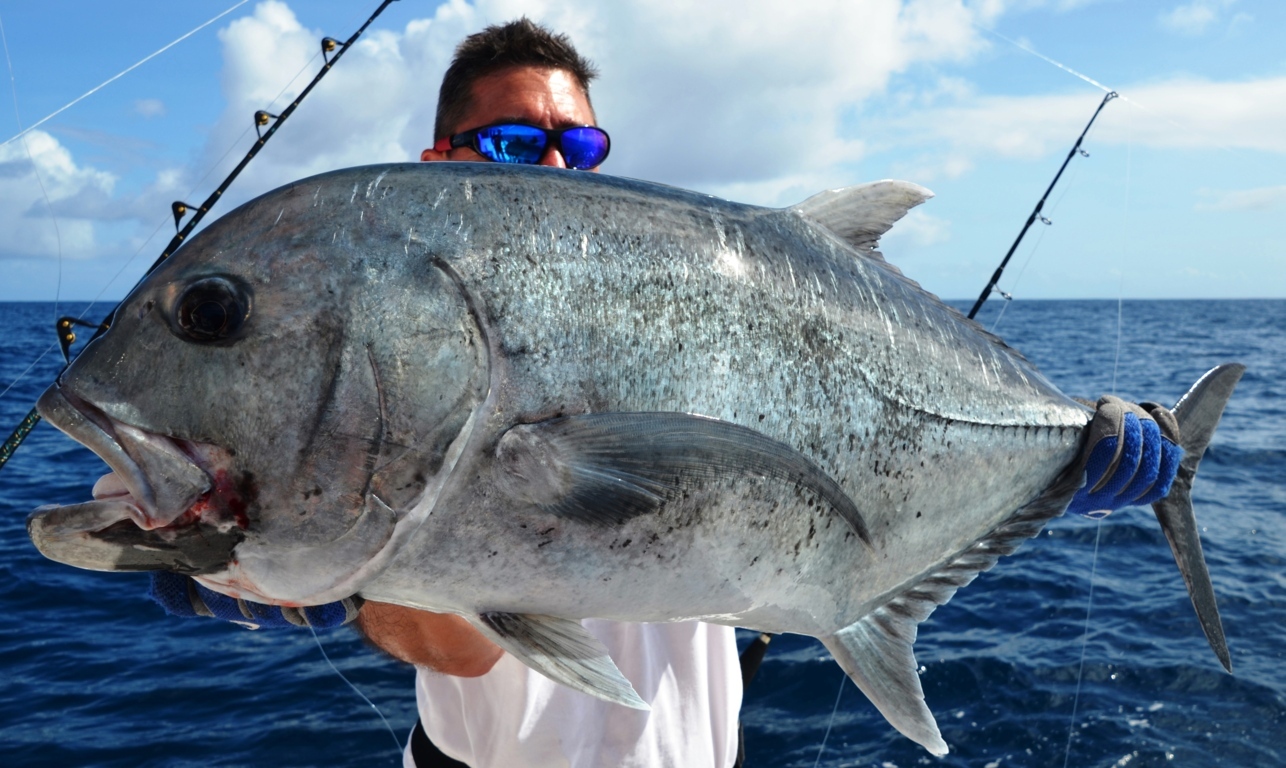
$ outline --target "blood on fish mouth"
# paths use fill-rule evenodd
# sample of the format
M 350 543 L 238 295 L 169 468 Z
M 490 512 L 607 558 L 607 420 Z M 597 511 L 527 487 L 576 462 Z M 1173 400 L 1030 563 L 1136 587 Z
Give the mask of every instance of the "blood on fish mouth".
M 246 503 L 238 486 L 232 479 L 232 473 L 225 469 L 218 469 L 210 476 L 212 488 L 198 497 L 190 507 L 165 525 L 153 528 L 138 527 L 162 534 L 201 523 L 205 523 L 226 531 L 231 525 L 242 530 L 248 529 L 250 523 Z M 132 495 L 113 471 L 101 477 L 96 483 L 92 493 L 94 500 L 116 500 L 136 505 Z
M 56 385 L 43 394 L 37 406 L 50 423 L 94 451 L 113 470 L 96 481 L 92 493 L 94 500 L 73 506 L 84 512 L 60 516 L 58 528 L 68 534 L 79 528 L 81 533 L 92 534 L 128 520 L 141 531 L 157 533 L 161 539 L 171 538 L 174 532 L 200 524 L 226 534 L 233 529 L 245 530 L 250 525 L 245 492 L 232 467 L 232 452 L 216 445 L 153 432 L 118 421 L 90 402 Z

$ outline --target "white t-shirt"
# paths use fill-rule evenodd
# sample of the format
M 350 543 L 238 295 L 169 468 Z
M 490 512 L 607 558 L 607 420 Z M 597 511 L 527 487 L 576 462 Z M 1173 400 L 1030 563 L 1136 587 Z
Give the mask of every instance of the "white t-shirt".
M 442 752 L 475 768 L 582 768 L 625 767 L 648 768 L 667 766 L 730 768 L 735 761 L 738 736 L 737 725 L 742 693 L 739 665 L 733 628 L 696 622 L 636 624 L 587 619 L 581 624 L 604 643 L 619 668 L 652 711 L 645 712 L 609 703 L 555 683 L 506 653 L 488 673 L 476 678 L 451 677 L 420 668 L 417 672 L 417 704 L 425 732 Z M 415 768 L 409 747 L 404 754 L 404 768 Z

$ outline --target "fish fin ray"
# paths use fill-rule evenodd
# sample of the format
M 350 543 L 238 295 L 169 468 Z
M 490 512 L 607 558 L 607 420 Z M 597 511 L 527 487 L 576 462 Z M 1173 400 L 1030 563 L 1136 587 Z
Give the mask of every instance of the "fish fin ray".
M 919 185 L 906 181 L 886 180 L 824 191 L 813 196 L 789 209 L 824 227 L 863 254 L 883 261 L 883 256 L 876 250 L 879 238 L 885 233 L 912 208 L 933 197 L 933 193 Z
M 528 666 L 556 682 L 603 700 L 646 711 L 650 709 L 613 662 L 605 646 L 578 622 L 567 619 L 543 615 L 488 612 L 479 615 L 477 624 L 488 637 Z
M 522 500 L 535 503 L 557 516 L 610 526 L 660 509 L 664 504 L 711 483 L 745 475 L 761 476 L 792 483 L 830 505 L 852 528 L 861 541 L 870 546 L 870 533 L 855 503 L 833 479 L 802 453 L 753 429 L 717 419 L 683 413 L 647 412 L 586 414 L 515 427 L 500 439 L 495 453 L 503 469 L 505 489 Z

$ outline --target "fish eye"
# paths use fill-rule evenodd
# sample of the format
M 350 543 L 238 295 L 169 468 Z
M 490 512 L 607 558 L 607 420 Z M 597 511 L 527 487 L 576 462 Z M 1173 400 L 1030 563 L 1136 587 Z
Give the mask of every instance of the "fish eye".
M 236 335 L 249 315 L 250 305 L 248 294 L 238 286 L 225 278 L 212 277 L 199 280 L 186 288 L 175 304 L 175 317 L 177 328 L 190 340 L 201 343 L 210 343 L 228 340 Z

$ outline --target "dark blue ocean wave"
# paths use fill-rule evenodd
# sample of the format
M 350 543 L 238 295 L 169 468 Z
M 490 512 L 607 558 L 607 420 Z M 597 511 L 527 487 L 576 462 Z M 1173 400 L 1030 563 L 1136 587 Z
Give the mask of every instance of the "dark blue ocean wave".
M 921 626 L 916 649 L 925 693 L 953 753 L 939 761 L 893 731 L 851 683 L 845 683 L 837 712 L 831 712 L 844 676 L 817 640 L 796 636 L 778 637 L 746 697 L 743 715 L 750 766 L 1062 766 L 1258 766 L 1286 764 L 1286 595 L 1286 301 L 1059 301 L 1011 303 L 996 330 L 1066 392 L 1092 398 L 1106 392 L 1172 404 L 1208 367 L 1235 359 L 1249 366 L 1198 476 L 1193 496 L 1234 662 L 1234 675 L 1224 673 L 1205 642 L 1163 536 L 1149 509 L 1122 510 L 1101 522 L 1063 518 L 965 589 Z M 145 598 L 145 576 L 83 572 L 43 560 L 25 536 L 25 516 L 38 505 L 84 500 L 104 467 L 94 455 L 42 423 L 0 476 L 0 611 L 0 663 L 6 695 L 0 698 L 0 765 L 12 766 L 398 765 L 398 757 L 379 717 L 330 670 L 309 633 L 249 632 L 215 621 L 169 619 Z M 55 310 L 50 304 L 0 304 L 0 388 L 19 381 L 0 401 L 0 429 L 17 424 L 60 368 L 56 350 L 19 377 L 51 342 Z M 320 633 L 330 656 L 404 734 L 415 720 L 411 671 L 370 651 L 347 629 Z M 1002 308 L 993 301 L 981 317 L 989 328 Z

